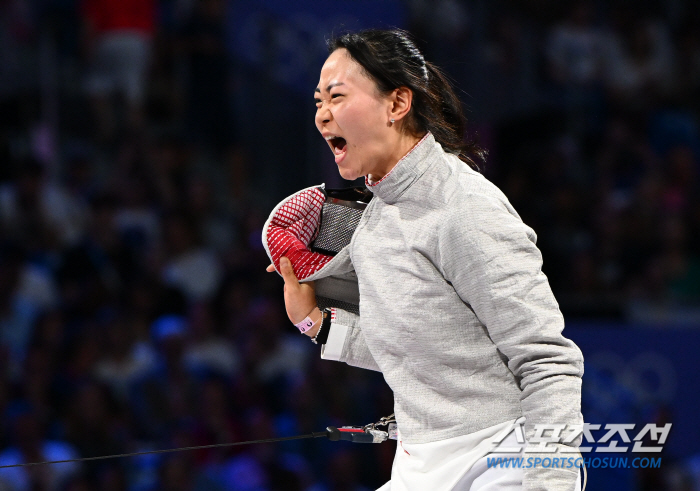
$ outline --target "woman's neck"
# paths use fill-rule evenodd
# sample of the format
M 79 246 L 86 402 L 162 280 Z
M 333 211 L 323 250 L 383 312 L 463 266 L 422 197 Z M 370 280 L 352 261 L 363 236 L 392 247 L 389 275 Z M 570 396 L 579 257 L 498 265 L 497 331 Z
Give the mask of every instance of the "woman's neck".
M 387 163 L 367 175 L 370 182 L 376 182 L 380 180 L 390 172 L 398 163 L 404 157 L 420 142 L 425 135 L 425 133 L 419 136 L 412 135 L 407 133 L 399 132 L 398 137 L 395 144 L 391 146 L 394 148 L 385 161 Z

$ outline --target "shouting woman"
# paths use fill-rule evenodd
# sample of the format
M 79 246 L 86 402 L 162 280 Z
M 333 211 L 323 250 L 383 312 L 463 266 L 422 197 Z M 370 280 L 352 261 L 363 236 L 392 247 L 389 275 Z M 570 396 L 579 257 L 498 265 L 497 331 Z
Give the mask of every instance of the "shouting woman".
M 400 438 L 390 480 L 381 491 L 500 490 L 580 490 L 578 467 L 569 465 L 534 465 L 506 469 L 487 465 L 494 456 L 517 457 L 504 446 L 522 451 L 528 443 L 518 439 L 513 426 L 521 423 L 531 448 L 552 459 L 577 457 L 578 438 L 566 438 L 582 425 L 580 395 L 583 360 L 577 345 L 561 335 L 565 323 L 544 273 L 534 231 L 523 222 L 505 195 L 479 172 L 477 163 L 483 155 L 478 147 L 464 142 L 465 120 L 459 100 L 441 72 L 424 57 L 404 31 L 397 30 L 371 30 L 343 35 L 329 42 L 330 53 L 321 70 L 315 93 L 315 124 L 332 151 L 341 176 L 350 181 L 362 176 L 373 195 L 344 253 L 356 275 L 359 292 L 359 315 L 337 307 L 324 314 L 317 306 L 313 282 L 299 282 L 301 265 L 288 253 L 267 269 L 280 271 L 285 281 L 285 304 L 290 320 L 323 345 L 322 357 L 381 372 L 394 394 L 396 419 Z

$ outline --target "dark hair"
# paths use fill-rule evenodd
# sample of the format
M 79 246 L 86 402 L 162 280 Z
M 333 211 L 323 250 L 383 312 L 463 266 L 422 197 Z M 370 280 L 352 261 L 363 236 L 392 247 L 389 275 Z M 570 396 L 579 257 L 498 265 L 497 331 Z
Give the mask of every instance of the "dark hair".
M 329 53 L 341 48 L 346 49 L 351 57 L 362 67 L 369 78 L 373 79 L 382 93 L 388 93 L 399 87 L 408 87 L 413 93 L 412 107 L 406 122 L 406 130 L 414 134 L 421 134 L 429 130 L 446 151 L 453 153 L 475 170 L 480 171 L 477 161 L 484 163 L 487 151 L 472 141 L 465 141 L 466 121 L 461 104 L 451 85 L 439 68 L 427 61 L 406 32 L 399 29 L 383 30 L 370 29 L 362 31 L 346 33 L 327 42 Z

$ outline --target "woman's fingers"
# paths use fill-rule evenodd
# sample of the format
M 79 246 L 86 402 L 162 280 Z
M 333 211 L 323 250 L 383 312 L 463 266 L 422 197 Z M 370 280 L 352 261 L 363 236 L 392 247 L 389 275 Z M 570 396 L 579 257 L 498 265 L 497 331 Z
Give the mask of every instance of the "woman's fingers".
M 285 305 L 289 319 L 295 324 L 303 320 L 316 306 L 315 288 L 313 282 L 299 283 L 289 259 L 283 256 L 280 260 L 280 272 L 284 280 L 284 295 Z M 270 266 L 267 271 L 272 267 L 274 271 L 274 267 Z
M 294 287 L 298 287 L 299 283 L 294 273 L 293 268 L 289 259 L 283 256 L 280 260 L 280 272 L 284 280 L 285 284 Z
M 274 264 L 270 264 L 266 269 L 267 272 L 273 272 L 275 271 L 275 267 Z

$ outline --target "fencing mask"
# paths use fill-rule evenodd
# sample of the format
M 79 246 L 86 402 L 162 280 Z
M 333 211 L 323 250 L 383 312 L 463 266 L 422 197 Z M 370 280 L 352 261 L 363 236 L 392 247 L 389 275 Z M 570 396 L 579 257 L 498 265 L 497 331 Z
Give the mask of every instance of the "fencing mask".
M 359 293 L 356 275 L 350 261 L 348 246 L 365 208 L 373 196 L 364 186 L 342 189 L 326 189 L 324 185 L 310 187 L 298 192 L 285 199 L 275 207 L 263 228 L 262 241 L 267 253 L 279 273 L 279 259 L 285 255 L 290 261 L 299 282 L 315 281 L 317 301 L 319 308 L 337 307 L 354 313 L 359 313 Z

